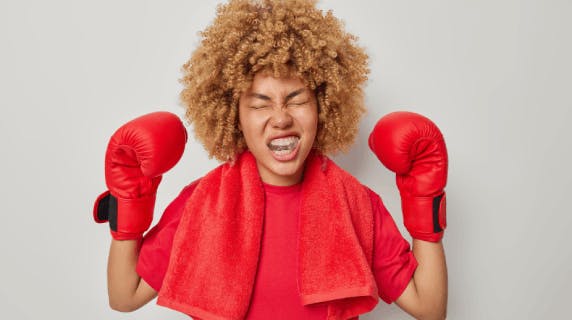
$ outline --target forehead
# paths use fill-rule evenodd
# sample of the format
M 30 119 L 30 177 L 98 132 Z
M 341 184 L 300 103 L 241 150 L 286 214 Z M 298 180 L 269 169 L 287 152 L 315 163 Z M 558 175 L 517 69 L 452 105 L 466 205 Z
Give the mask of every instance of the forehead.
M 247 91 L 249 93 L 255 93 L 277 95 L 289 94 L 293 91 L 301 89 L 306 87 L 304 83 L 301 78 L 295 77 L 283 77 L 277 78 L 267 74 L 263 73 L 257 73 L 254 77 L 251 85 Z

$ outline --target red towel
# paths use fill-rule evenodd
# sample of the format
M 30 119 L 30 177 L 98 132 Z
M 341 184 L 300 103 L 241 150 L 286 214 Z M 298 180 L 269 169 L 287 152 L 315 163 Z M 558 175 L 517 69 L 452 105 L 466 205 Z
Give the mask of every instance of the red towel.
M 245 151 L 234 164 L 223 164 L 202 178 L 187 203 L 174 239 L 170 263 L 158 299 L 158 304 L 183 312 L 196 318 L 206 319 L 235 320 L 243 319 L 248 310 L 255 279 L 260 251 L 264 213 L 264 190 L 253 155 Z M 372 310 L 378 302 L 377 290 L 371 267 L 373 256 L 373 216 L 370 199 L 365 188 L 353 177 L 324 156 L 312 153 L 308 158 L 302 185 L 302 194 L 298 241 L 299 256 L 298 261 L 298 279 L 301 301 L 304 305 L 323 302 L 328 303 L 328 319 L 348 319 Z

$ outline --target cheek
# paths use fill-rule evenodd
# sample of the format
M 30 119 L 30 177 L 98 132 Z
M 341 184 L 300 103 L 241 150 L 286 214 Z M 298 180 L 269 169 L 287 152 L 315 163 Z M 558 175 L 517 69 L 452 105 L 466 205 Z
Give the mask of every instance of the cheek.
M 263 136 L 264 132 L 265 120 L 264 116 L 260 113 L 255 113 L 247 111 L 239 115 L 239 127 L 245 140 L 248 145 L 252 146 L 253 143 L 258 141 L 259 138 Z
M 303 127 L 306 132 L 314 132 L 314 134 L 317 130 L 318 122 L 318 116 L 317 111 L 314 107 L 314 109 L 310 109 L 304 110 L 304 112 L 298 116 Z

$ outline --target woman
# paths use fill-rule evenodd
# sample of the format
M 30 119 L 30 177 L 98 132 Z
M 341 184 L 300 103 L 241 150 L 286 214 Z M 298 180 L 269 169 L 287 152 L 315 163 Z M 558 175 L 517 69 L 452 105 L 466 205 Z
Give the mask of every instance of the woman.
M 324 156 L 347 149 L 356 136 L 359 120 L 364 111 L 362 87 L 367 78 L 367 56 L 330 12 L 325 14 L 315 8 L 315 1 L 233 0 L 218 8 L 216 20 L 202 34 L 202 42 L 184 67 L 182 100 L 197 137 L 211 155 L 225 163 L 185 188 L 166 210 L 157 226 L 141 238 L 151 222 L 155 195 L 162 174 L 175 164 L 182 154 L 186 133 L 177 118 L 165 113 L 150 114 L 127 123 L 112 136 L 106 157 L 106 180 L 110 190 L 96 200 L 95 216 L 100 223 L 109 219 L 113 237 L 108 264 L 109 301 L 112 308 L 121 311 L 133 311 L 158 296 L 160 304 L 202 319 L 352 319 L 373 309 L 380 297 L 388 303 L 395 301 L 403 310 L 418 318 L 445 318 L 447 291 L 445 260 L 441 240 L 444 226 L 444 186 L 446 178 L 446 151 L 438 130 L 426 118 L 404 112 L 380 122 L 370 137 L 370 145 L 378 157 L 398 173 L 406 226 L 414 238 L 412 252 L 379 197 Z M 399 162 L 405 157 L 387 137 L 404 135 L 401 128 L 408 127 L 406 137 L 411 137 L 411 123 L 431 128 L 422 132 L 424 141 L 429 134 L 433 142 L 413 156 L 426 153 L 416 170 L 402 169 Z

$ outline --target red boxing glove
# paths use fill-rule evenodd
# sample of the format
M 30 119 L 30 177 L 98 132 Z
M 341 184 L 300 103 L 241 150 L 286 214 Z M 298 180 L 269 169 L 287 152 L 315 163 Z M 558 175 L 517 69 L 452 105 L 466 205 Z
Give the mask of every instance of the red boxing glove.
M 369 146 L 381 162 L 390 170 L 396 173 L 396 181 L 401 195 L 404 223 L 413 238 L 427 241 L 436 242 L 442 238 L 446 223 L 446 198 L 444 190 L 446 184 L 448 164 L 446 145 L 439 129 L 432 121 L 421 115 L 410 112 L 393 112 L 380 119 L 369 136 Z
M 106 183 L 109 190 L 100 195 L 95 202 L 93 214 L 96 222 L 101 223 L 109 221 L 111 232 L 114 239 L 123 240 L 140 239 L 152 222 L 156 192 L 163 174 L 174 166 L 181 158 L 187 138 L 186 130 L 179 118 L 174 114 L 167 112 L 154 112 L 135 119 L 125 124 L 116 131 L 111 138 L 108 145 L 105 158 L 105 173 Z

